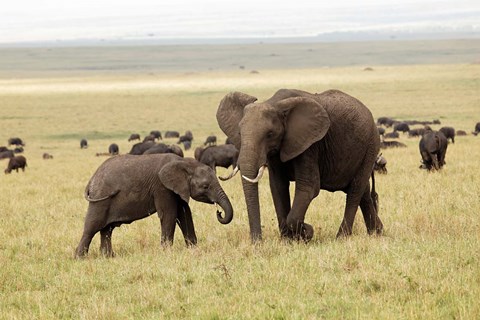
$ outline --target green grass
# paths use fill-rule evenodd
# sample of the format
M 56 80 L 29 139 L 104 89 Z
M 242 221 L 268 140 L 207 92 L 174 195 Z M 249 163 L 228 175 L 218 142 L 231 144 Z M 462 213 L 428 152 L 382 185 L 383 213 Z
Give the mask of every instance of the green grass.
M 0 319 L 41 318 L 122 319 L 126 318 L 277 319 L 359 318 L 364 319 L 475 319 L 480 317 L 480 217 L 479 136 L 458 137 L 455 144 L 448 147 L 445 169 L 432 174 L 419 170 L 418 139 L 399 138 L 408 148 L 382 151 L 388 162 L 389 175 L 377 176 L 377 190 L 380 196 L 380 216 L 385 226 L 385 236 L 367 237 L 361 213 L 357 214 L 353 237 L 336 241 L 335 235 L 342 219 L 345 199 L 344 194 L 322 191 L 309 208 L 305 220 L 316 228 L 314 240 L 308 244 L 280 242 L 267 177 L 260 182 L 260 196 L 264 242 L 255 246 L 250 243 L 246 210 L 239 176 L 222 184 L 234 205 L 235 217 L 231 224 L 224 226 L 216 222 L 215 207 L 191 201 L 199 243 L 195 249 L 186 248 L 179 229 L 172 248 L 160 248 L 159 218 L 152 217 L 115 229 L 112 237 L 116 258 L 106 259 L 99 254 L 99 237 L 94 237 L 88 258 L 82 261 L 73 260 L 73 254 L 81 235 L 87 204 L 83 197 L 83 190 L 90 177 L 105 158 L 95 157 L 95 152 L 106 152 L 110 142 L 119 143 L 121 153 L 126 153 L 133 143 L 126 142 L 130 133 L 137 132 L 143 136 L 152 130 L 192 130 L 195 138 L 193 149 L 212 133 L 224 138 L 214 118 L 218 103 L 227 92 L 238 90 L 266 99 L 282 86 L 317 92 L 336 87 L 357 97 L 371 109 L 375 117 L 384 116 L 422 120 L 441 119 L 443 124 L 471 132 L 479 118 L 480 65 L 373 66 L 374 72 L 365 72 L 357 68 L 266 70 L 255 76 L 238 71 L 189 74 L 165 74 L 157 76 L 127 75 L 68 78 L 0 79 L 0 142 L 17 135 L 27 142 L 25 154 L 29 162 L 25 173 L 5 175 L 0 178 L 1 225 L 0 232 Z M 81 151 L 78 140 L 88 138 L 90 148 Z M 54 160 L 42 160 L 43 151 L 52 153 Z M 6 160 L 0 160 L 1 167 L 6 167 Z

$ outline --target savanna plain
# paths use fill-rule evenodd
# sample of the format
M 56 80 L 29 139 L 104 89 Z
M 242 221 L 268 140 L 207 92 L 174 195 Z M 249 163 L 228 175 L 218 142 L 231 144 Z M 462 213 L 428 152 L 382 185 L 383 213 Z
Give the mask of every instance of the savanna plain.
M 9 137 L 19 136 L 26 142 L 27 171 L 0 176 L 0 319 L 45 319 L 60 318 L 93 319 L 159 318 L 232 319 L 421 319 L 478 319 L 480 315 L 480 167 L 480 138 L 470 134 L 449 144 L 444 169 L 433 174 L 420 169 L 419 139 L 400 135 L 407 148 L 381 150 L 387 160 L 388 175 L 376 175 L 376 188 L 379 195 L 379 214 L 385 227 L 383 236 L 367 236 L 361 212 L 357 213 L 353 235 L 347 239 L 334 239 L 343 215 L 345 197 L 342 192 L 330 193 L 323 190 L 309 207 L 305 221 L 315 227 L 315 237 L 307 244 L 280 240 L 267 176 L 260 181 L 263 241 L 254 245 L 250 241 L 246 209 L 239 175 L 221 184 L 234 206 L 234 219 L 228 226 L 217 223 L 214 206 L 190 201 L 199 242 L 195 248 L 187 248 L 178 227 L 173 245 L 167 248 L 160 246 L 160 224 L 156 215 L 115 229 L 112 242 L 116 257 L 104 258 L 99 251 L 99 235 L 94 238 L 87 259 L 75 260 L 73 254 L 81 236 L 87 205 L 83 193 L 88 180 L 106 157 L 95 157 L 96 152 L 106 152 L 110 143 L 118 143 L 121 154 L 128 153 L 132 144 L 127 141 L 129 134 L 137 131 L 143 136 L 152 130 L 192 131 L 194 136 L 192 149 L 184 154 L 193 157 L 193 149 L 202 144 L 207 136 L 215 133 L 221 143 L 226 139 L 216 123 L 215 115 L 219 102 L 230 91 L 242 91 L 263 100 L 280 88 L 294 88 L 314 92 L 335 88 L 353 95 L 370 108 L 374 117 L 388 116 L 400 119 L 441 120 L 442 124 L 471 133 L 480 118 L 480 64 L 466 62 L 449 64 L 369 65 L 374 71 L 364 71 L 365 66 L 289 68 L 258 69 L 254 74 L 247 69 L 151 73 L 138 72 L 116 73 L 98 71 L 67 76 L 62 74 L 28 77 L 24 70 L 21 75 L 2 74 L 0 81 L 0 145 L 6 144 Z M 89 149 L 80 149 L 80 138 L 88 138 Z M 41 159 L 44 151 L 55 156 L 50 160 Z M 217 175 L 226 175 L 229 171 L 219 167 Z M 7 165 L 7 160 L 0 160 L 2 171 Z

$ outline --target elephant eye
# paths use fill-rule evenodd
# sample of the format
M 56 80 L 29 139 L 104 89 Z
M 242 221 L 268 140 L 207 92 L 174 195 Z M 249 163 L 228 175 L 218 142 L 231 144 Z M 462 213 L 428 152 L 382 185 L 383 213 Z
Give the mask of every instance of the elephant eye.
M 202 188 L 206 190 L 207 188 L 208 190 L 209 186 L 208 184 L 204 184 L 203 183 Z
M 274 134 L 272 131 L 269 131 L 267 134 L 267 138 L 272 138 Z

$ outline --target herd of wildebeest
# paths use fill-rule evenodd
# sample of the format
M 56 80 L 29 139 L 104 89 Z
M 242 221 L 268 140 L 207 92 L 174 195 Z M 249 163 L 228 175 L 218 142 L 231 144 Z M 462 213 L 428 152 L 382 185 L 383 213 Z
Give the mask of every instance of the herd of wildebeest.
M 217 145 L 217 136 L 208 136 L 202 146 L 194 150 L 194 159 L 185 157 L 182 149 L 190 150 L 194 136 L 190 130 L 181 135 L 176 131 L 165 131 L 163 138 L 160 131 L 154 129 L 142 141 L 139 133 L 132 133 L 127 141 L 134 143 L 127 155 L 120 155 L 119 144 L 113 143 L 108 146 L 108 152 L 95 154 L 112 156 L 100 165 L 86 186 L 84 197 L 89 203 L 82 236 L 75 254 L 76 258 L 85 256 L 94 235 L 100 231 L 100 249 L 104 255 L 113 256 L 111 237 L 114 228 L 146 217 L 157 212 L 161 222 L 162 244 L 172 243 L 175 227 L 178 223 L 188 246 L 197 242 L 190 208 L 188 204 L 190 198 L 201 202 L 219 205 L 224 212 L 216 211 L 219 223 L 226 224 L 233 219 L 233 208 L 216 175 L 216 167 L 233 168 L 233 173 L 219 180 L 228 180 L 241 170 L 242 180 L 249 217 L 251 240 L 261 239 L 257 183 L 262 176 L 264 168 L 268 168 L 270 175 L 270 186 L 282 237 L 309 241 L 313 235 L 313 227 L 303 222 L 307 206 L 321 189 L 346 192 L 347 196 L 345 215 L 337 236 L 349 235 L 358 205 L 362 210 L 369 234 L 382 234 L 383 225 L 378 216 L 378 196 L 375 191 L 374 172 L 387 173 L 387 160 L 377 151 L 382 148 L 407 147 L 396 139 L 401 134 L 410 137 L 420 137 L 419 148 L 421 159 L 421 169 L 438 170 L 444 166 L 448 142 L 455 143 L 455 137 L 467 135 L 466 131 L 447 126 L 432 131 L 431 125 L 441 125 L 440 121 L 397 120 L 387 117 L 378 118 L 376 123 L 379 139 L 371 113 L 361 102 L 337 90 L 330 90 L 316 95 L 302 91 L 282 89 L 269 99 L 261 103 L 256 103 L 256 98 L 240 92 L 229 93 L 221 102 L 217 114 L 218 125 L 228 137 L 224 144 Z M 9 159 L 5 173 L 26 168 L 26 157 L 17 154 L 24 152 L 25 143 L 18 137 L 8 139 L 8 147 L 0 146 L 0 159 Z M 291 204 L 288 186 L 290 181 L 296 181 L 295 199 Z M 357 137 L 344 134 L 346 126 L 363 135 Z M 353 117 L 339 116 L 338 110 L 345 107 Z M 80 149 L 88 149 L 88 140 L 81 139 Z M 256 131 L 261 132 L 260 140 L 252 143 Z M 474 128 L 473 135 L 480 133 L 480 121 Z M 339 137 L 344 137 L 343 146 L 335 144 Z M 44 152 L 43 159 L 53 159 L 52 155 Z M 247 162 L 257 157 L 251 169 Z M 342 163 L 334 160 L 340 158 L 351 163 Z M 162 143 L 168 139 L 174 139 L 172 144 Z M 357 182 L 364 179 L 366 186 Z M 371 176 L 372 190 L 368 180 Z
M 441 125 L 440 120 L 427 121 L 409 120 L 398 120 L 388 117 L 378 117 L 377 122 L 377 127 L 381 141 L 380 149 L 406 147 L 404 143 L 392 139 L 400 138 L 400 132 L 410 138 L 420 137 L 419 148 L 422 164 L 419 168 L 431 170 L 439 170 L 445 163 L 445 157 L 449 139 L 454 144 L 456 136 L 468 136 L 467 130 L 457 130 L 449 126 L 443 126 L 437 131 L 432 129 L 429 125 Z M 140 133 L 132 133 L 128 139 L 129 142 L 138 140 L 142 142 L 134 144 L 128 154 L 134 155 L 172 153 L 184 158 L 183 150 L 178 146 L 182 144 L 185 150 L 189 150 L 192 144 L 193 136 L 192 132 L 188 129 L 183 136 L 177 131 L 165 131 L 164 138 L 178 138 L 177 143 L 168 145 L 157 141 L 163 140 L 160 130 L 152 130 L 142 141 Z M 225 144 L 217 145 L 217 137 L 213 135 L 207 137 L 202 147 L 197 147 L 194 152 L 195 159 L 209 166 L 214 170 L 218 166 L 226 168 L 231 166 L 235 167 L 239 152 L 227 137 Z M 21 169 L 24 171 L 27 164 L 25 156 L 16 154 L 23 153 L 25 144 L 21 138 L 13 137 L 8 140 L 8 146 L 14 146 L 12 150 L 5 146 L 0 146 L 0 159 L 10 159 L 4 174 L 8 174 L 15 170 Z M 120 154 L 118 144 L 113 143 L 108 146 L 108 152 L 96 153 L 96 156 L 114 156 Z M 374 169 L 380 173 L 387 173 L 386 160 L 381 154 L 377 159 Z M 88 149 L 88 141 L 84 137 L 80 142 L 80 149 Z M 477 136 L 480 132 L 480 122 L 478 122 L 471 134 Z M 53 159 L 53 155 L 43 152 L 42 159 Z M 387 132 L 390 127 L 392 131 Z

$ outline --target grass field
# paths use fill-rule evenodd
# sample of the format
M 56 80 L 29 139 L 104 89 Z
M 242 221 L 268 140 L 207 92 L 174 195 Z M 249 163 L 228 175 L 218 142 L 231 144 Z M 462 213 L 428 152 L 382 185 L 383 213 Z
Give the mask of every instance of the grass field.
M 345 198 L 343 193 L 321 192 L 307 211 L 306 221 L 314 226 L 316 234 L 309 244 L 280 242 L 267 178 L 261 179 L 260 190 L 264 242 L 255 246 L 250 243 L 247 217 L 239 176 L 222 184 L 235 209 L 234 222 L 225 226 L 217 223 L 213 206 L 191 202 L 199 243 L 195 249 L 186 248 L 179 230 L 172 248 L 160 248 L 159 218 L 152 217 L 115 229 L 113 236 L 114 259 L 103 258 L 98 251 L 99 239 L 95 236 L 87 259 L 78 262 L 72 257 L 81 235 L 87 204 L 83 197 L 84 186 L 104 158 L 94 156 L 98 152 L 106 152 L 110 142 L 119 144 L 121 153 L 127 153 L 131 145 L 127 140 L 130 133 L 137 132 L 143 136 L 151 130 L 191 130 L 195 137 L 193 149 L 212 133 L 224 139 L 215 119 L 215 113 L 222 96 L 231 91 L 243 91 L 264 100 L 282 87 L 318 92 L 331 88 L 340 89 L 360 99 L 372 110 L 375 118 L 382 116 L 423 120 L 440 119 L 443 124 L 470 132 L 480 119 L 480 64 L 450 64 L 446 65 L 373 66 L 374 72 L 366 72 L 359 67 L 282 70 L 278 68 L 251 74 L 243 70 L 218 72 L 143 74 L 102 74 L 64 77 L 2 78 L 0 82 L 0 142 L 17 135 L 26 141 L 25 155 L 29 163 L 25 173 L 14 173 L 0 177 L 1 222 L 0 227 L 0 319 L 39 318 L 120 319 L 131 318 L 260 319 L 352 319 L 478 319 L 480 315 L 480 197 L 480 137 L 459 137 L 448 148 L 445 169 L 435 174 L 419 170 L 418 139 L 400 138 L 408 148 L 382 151 L 388 162 L 388 175 L 377 177 L 377 190 L 380 196 L 380 216 L 385 226 L 385 236 L 367 237 L 361 213 L 357 215 L 353 236 L 345 241 L 334 239 L 343 215 Z M 89 140 L 89 149 L 81 150 L 78 143 L 83 136 Z M 54 160 L 42 160 L 44 151 L 53 154 Z M 7 167 L 7 160 L 0 160 L 1 168 Z

